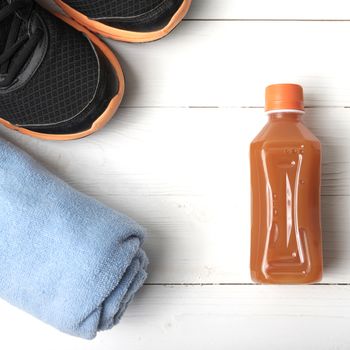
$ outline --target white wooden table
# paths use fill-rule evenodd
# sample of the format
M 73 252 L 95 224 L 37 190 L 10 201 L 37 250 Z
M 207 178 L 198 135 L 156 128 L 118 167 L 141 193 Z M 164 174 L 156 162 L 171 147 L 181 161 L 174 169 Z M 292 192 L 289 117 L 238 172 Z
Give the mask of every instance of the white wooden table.
M 288 349 L 295 350 L 350 349 L 350 47 L 350 4 L 348 0 L 194 0 L 193 7 L 186 21 L 169 37 L 151 44 L 135 45 L 110 42 L 122 61 L 128 82 L 126 97 L 118 114 L 104 130 L 83 140 L 63 143 L 38 141 L 1 128 L 1 135 L 21 146 L 78 189 L 135 218 L 149 230 L 146 249 L 151 261 L 149 279 L 118 327 L 89 342 L 64 335 L 5 303 L 0 301 L 1 349 L 71 350 L 164 349 L 221 350 Z M 322 193 L 325 269 L 325 276 L 321 284 L 310 286 L 260 286 L 252 284 L 249 275 L 250 205 L 248 150 L 249 143 L 266 121 L 262 108 L 265 85 L 276 82 L 295 82 L 303 85 L 306 92 L 307 113 L 305 122 L 323 142 L 323 183 Z

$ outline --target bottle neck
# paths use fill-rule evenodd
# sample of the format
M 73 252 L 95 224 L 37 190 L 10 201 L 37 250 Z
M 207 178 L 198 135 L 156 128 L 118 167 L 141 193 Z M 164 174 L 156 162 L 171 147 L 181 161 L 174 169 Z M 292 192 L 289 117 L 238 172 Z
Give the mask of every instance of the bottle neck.
M 269 116 L 269 121 L 272 122 L 286 121 L 299 122 L 301 121 L 303 116 L 306 112 L 299 110 L 272 110 L 265 113 Z

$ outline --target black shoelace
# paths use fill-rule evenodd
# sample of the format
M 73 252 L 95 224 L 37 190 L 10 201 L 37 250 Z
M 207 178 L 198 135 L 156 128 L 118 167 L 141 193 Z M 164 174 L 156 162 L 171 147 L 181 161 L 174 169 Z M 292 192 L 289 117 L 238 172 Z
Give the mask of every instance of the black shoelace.
M 16 11 L 32 5 L 32 0 L 13 0 L 11 3 L 0 10 L 0 32 L 1 30 L 1 23 L 10 17 L 13 17 L 8 34 L 4 50 L 0 55 L 0 87 L 6 87 L 12 84 L 26 62 L 34 51 L 41 38 L 43 33 L 41 30 L 37 30 L 33 33 L 27 33 L 19 38 L 18 38 L 21 26 L 23 23 L 24 19 L 16 15 Z

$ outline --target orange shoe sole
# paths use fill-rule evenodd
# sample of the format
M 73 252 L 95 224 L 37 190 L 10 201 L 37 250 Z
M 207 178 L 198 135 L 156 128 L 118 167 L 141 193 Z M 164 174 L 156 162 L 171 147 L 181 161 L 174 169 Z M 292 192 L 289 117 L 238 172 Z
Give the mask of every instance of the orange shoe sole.
M 61 0 L 55 0 L 56 4 L 69 16 L 90 30 L 103 36 L 115 40 L 129 42 L 149 42 L 157 40 L 169 34 L 182 20 L 186 15 L 191 5 L 192 0 L 185 0 L 179 9 L 175 14 L 167 25 L 163 29 L 156 31 L 144 33 L 145 32 L 137 32 L 117 29 L 91 19 L 69 6 Z
M 119 89 L 116 95 L 112 99 L 104 112 L 95 120 L 90 129 L 76 133 L 70 134 L 49 134 L 32 131 L 16 125 L 12 124 L 4 119 L 0 118 L 0 123 L 8 128 L 33 137 L 46 140 L 53 140 L 62 141 L 78 139 L 88 136 L 104 127 L 114 115 L 120 104 L 124 94 L 125 88 L 125 82 L 123 72 L 121 66 L 113 52 L 99 38 L 77 23 L 73 20 L 59 14 L 55 13 L 55 15 L 77 30 L 85 34 L 91 41 L 95 45 L 100 49 L 109 61 L 114 69 L 118 80 L 119 80 Z

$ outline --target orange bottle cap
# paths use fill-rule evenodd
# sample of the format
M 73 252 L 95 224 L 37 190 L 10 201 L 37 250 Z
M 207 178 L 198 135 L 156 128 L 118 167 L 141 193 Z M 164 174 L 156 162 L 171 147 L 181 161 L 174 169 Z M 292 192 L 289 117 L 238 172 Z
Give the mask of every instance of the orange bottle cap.
M 299 110 L 304 111 L 304 106 L 303 89 L 300 85 L 292 84 L 274 84 L 276 85 L 271 85 L 266 88 L 266 101 L 265 110 L 266 112 L 274 110 Z

